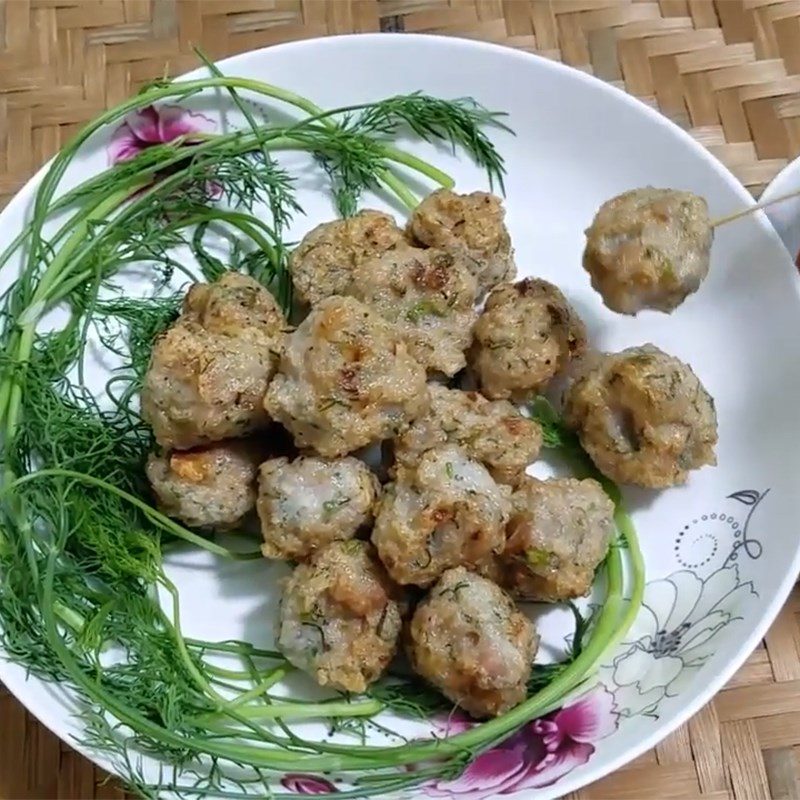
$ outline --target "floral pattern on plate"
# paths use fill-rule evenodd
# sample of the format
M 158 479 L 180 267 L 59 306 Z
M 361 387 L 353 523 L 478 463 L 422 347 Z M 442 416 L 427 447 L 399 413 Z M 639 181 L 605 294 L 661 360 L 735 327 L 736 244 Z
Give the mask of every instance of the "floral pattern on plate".
M 328 780 L 322 777 L 314 775 L 297 773 L 284 775 L 280 782 L 283 787 L 295 794 L 310 795 L 327 794 L 337 792 L 337 788 Z
M 148 106 L 135 110 L 126 116 L 123 122 L 114 132 L 106 149 L 108 161 L 113 166 L 133 159 L 148 149 L 156 146 L 172 144 L 186 149 L 188 161 L 192 146 L 198 144 L 204 136 L 216 130 L 216 124 L 204 115 L 176 105 Z M 199 181 L 195 184 L 201 191 L 203 201 L 219 200 L 223 193 L 221 184 L 209 173 L 207 179 Z M 182 159 L 154 176 L 154 182 L 187 163 Z
M 586 764 L 595 751 L 595 743 L 616 731 L 619 718 L 612 693 L 602 686 L 598 686 L 558 710 L 525 725 L 501 744 L 482 753 L 456 778 L 427 785 L 424 790 L 429 796 L 458 798 L 462 800 L 480 800 L 496 795 L 504 795 L 527 789 L 539 788 L 551 785 L 580 765 Z M 452 734 L 471 728 L 472 723 L 464 719 L 450 720 L 446 728 Z
M 661 700 L 679 694 L 696 676 L 696 671 L 715 653 L 716 645 L 712 640 L 726 626 L 741 623 L 742 619 L 736 612 L 749 595 L 755 595 L 752 583 L 740 581 L 738 566 L 720 568 L 705 579 L 687 570 L 676 572 L 665 578 L 651 582 L 646 586 L 643 607 L 628 636 L 621 644 L 622 652 L 600 671 L 600 680 L 615 688 L 615 695 L 621 716 L 656 715 Z
M 156 145 L 170 143 L 182 138 L 190 142 L 193 134 L 203 134 L 213 132 L 216 126 L 212 120 L 201 114 L 193 112 L 176 105 L 164 105 L 157 107 L 150 105 L 132 112 L 126 116 L 124 121 L 114 132 L 108 147 L 109 163 L 114 164 L 132 159 L 141 152 Z

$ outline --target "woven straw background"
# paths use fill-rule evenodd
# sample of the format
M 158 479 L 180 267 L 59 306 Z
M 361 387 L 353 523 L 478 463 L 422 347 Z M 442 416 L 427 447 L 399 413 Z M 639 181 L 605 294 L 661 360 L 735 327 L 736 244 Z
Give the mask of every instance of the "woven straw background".
M 756 195 L 800 148 L 800 0 L 411 0 L 0 0 L 0 206 L 89 118 L 130 95 L 142 82 L 195 67 L 194 44 L 216 58 L 284 41 L 329 34 L 385 30 L 446 33 L 504 43 L 568 63 L 618 85 L 655 106 L 684 127 L 721 159 Z M 708 800 L 800 800 L 800 587 L 785 607 L 767 637 L 724 691 L 691 721 L 655 749 L 608 778 L 571 796 L 575 800 L 640 800 L 644 798 L 704 798 Z M 114 783 L 42 727 L 0 685 L 0 800 L 23 798 L 121 798 L 124 794 Z

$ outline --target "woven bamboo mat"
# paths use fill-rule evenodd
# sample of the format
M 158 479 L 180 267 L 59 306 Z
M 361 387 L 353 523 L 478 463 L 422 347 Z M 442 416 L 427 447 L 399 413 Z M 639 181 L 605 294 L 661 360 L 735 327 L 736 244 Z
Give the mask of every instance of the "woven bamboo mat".
M 411 0 L 0 0 L 0 207 L 86 120 L 130 95 L 142 82 L 195 67 L 194 44 L 216 58 L 284 41 L 328 34 L 384 30 L 447 33 L 498 42 L 560 60 L 621 86 L 656 107 L 692 133 L 756 194 L 800 148 L 800 0 Z M 610 777 L 573 795 L 571 800 L 640 800 L 644 798 L 690 798 L 752 800 L 800 800 L 800 591 L 798 587 L 764 641 L 724 691 L 694 719 L 653 750 Z M 123 792 L 103 774 L 44 729 L 0 685 L 0 800 L 23 798 L 123 798 Z

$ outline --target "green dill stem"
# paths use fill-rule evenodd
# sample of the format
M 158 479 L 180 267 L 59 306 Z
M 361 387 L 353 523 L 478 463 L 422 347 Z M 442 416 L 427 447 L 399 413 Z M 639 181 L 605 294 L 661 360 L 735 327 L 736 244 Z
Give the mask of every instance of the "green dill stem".
M 52 294 L 47 300 L 54 301 L 53 290 L 58 284 L 64 284 L 57 295 L 58 300 L 63 298 L 67 292 L 91 277 L 90 271 L 85 270 L 68 278 L 68 273 L 60 267 L 68 256 L 75 256 L 71 262 L 73 270 L 94 249 L 100 246 L 110 231 L 123 225 L 141 211 L 146 209 L 152 195 L 164 193 L 183 180 L 183 173 L 179 172 L 162 181 L 132 204 L 99 236 L 84 244 L 78 256 L 74 254 L 77 243 L 85 237 L 74 231 L 42 278 L 35 294 L 35 300 L 44 300 L 48 291 Z M 235 212 L 209 211 L 209 216 L 226 217 L 228 221 L 248 235 L 275 260 L 275 253 L 270 244 L 252 229 L 251 225 L 258 225 L 270 235 L 274 235 L 267 226 L 246 215 Z M 384 180 L 408 207 L 416 206 L 416 199 L 397 178 L 386 171 Z M 100 203 L 91 218 L 102 218 L 109 208 L 115 208 L 128 197 L 129 187 Z M 272 144 L 279 148 L 285 145 L 292 149 L 317 149 L 313 145 L 284 140 L 279 136 Z M 86 219 L 80 228 L 85 230 L 90 220 Z M 178 225 L 185 226 L 189 223 L 183 219 Z M 4 398 L 0 392 L 0 412 Z M 39 312 L 39 308 L 33 305 L 33 310 Z
M 205 696 L 217 705 L 220 714 L 230 717 L 254 732 L 260 741 L 271 740 L 275 743 L 279 740 L 251 721 L 236 708 L 237 704 L 228 701 L 214 689 L 210 683 L 197 667 L 189 653 L 181 629 L 180 601 L 178 590 L 162 571 L 159 580 L 171 597 L 173 609 L 173 619 L 170 621 L 162 610 L 161 614 L 167 624 L 171 626 L 181 659 L 188 673 Z
M 129 99 L 116 107 L 107 111 L 85 126 L 54 159 L 37 192 L 34 205 L 34 218 L 30 231 L 32 244 L 29 260 L 29 268 L 33 269 L 39 254 L 42 227 L 47 216 L 47 209 L 73 155 L 94 132 L 120 118 L 130 111 L 165 98 L 177 96 L 185 97 L 209 88 L 247 89 L 294 106 L 315 117 L 325 114 L 318 106 L 307 99 L 272 85 L 249 79 L 221 77 L 182 82 L 155 88 Z M 322 120 L 323 125 L 333 128 L 333 124 L 326 120 Z M 265 143 L 256 136 L 259 145 L 263 147 Z
M 269 705 L 262 705 L 240 708 L 237 713 L 245 718 L 255 720 L 264 720 L 277 719 L 290 720 L 347 717 L 372 717 L 384 710 L 384 705 L 376 700 L 365 700 L 353 703 L 342 701 L 324 703 L 302 704 L 276 702 Z M 211 729 L 218 730 L 212 725 L 208 725 Z
M 239 212 L 210 208 L 204 211 L 200 211 L 167 226 L 166 230 L 176 230 L 205 222 L 222 221 L 227 222 L 249 237 L 261 250 L 265 251 L 272 262 L 276 264 L 276 254 L 274 246 L 256 229 L 259 228 L 275 239 L 274 232 L 262 221 L 249 215 Z
M 280 666 L 273 669 L 265 679 L 249 690 L 242 693 L 234 700 L 224 702 L 224 708 L 226 711 L 236 709 L 240 709 L 239 713 L 247 717 L 244 709 L 239 708 L 251 700 L 259 697 L 263 695 L 273 686 L 292 670 L 284 666 Z
M 116 175 L 120 167 L 112 167 L 83 182 L 56 199 L 47 209 L 46 218 L 68 207 L 78 199 L 91 196 L 99 191 L 105 196 L 104 189 L 110 185 L 115 192 L 133 194 L 150 183 L 156 174 L 176 164 L 194 159 L 201 155 L 228 148 L 227 155 L 236 156 L 254 149 L 254 138 L 239 131 L 224 135 L 204 134 L 200 143 L 192 146 L 191 152 L 174 145 L 185 137 L 179 137 L 168 144 L 175 152 L 169 157 L 153 163 L 143 158 L 137 170 L 122 177 Z M 81 223 L 92 210 L 90 206 L 75 213 L 49 240 L 51 246 L 65 237 L 77 225 Z M 0 269 L 4 266 L 10 257 L 31 234 L 31 229 L 27 226 L 0 254 Z M 191 165 L 187 163 L 181 173 L 189 172 Z M 125 162 L 126 170 L 130 170 L 130 162 Z
M 214 664 L 204 662 L 204 667 L 209 673 L 218 677 L 233 680 L 243 681 L 252 679 L 253 675 L 252 672 L 243 670 L 232 670 L 220 667 Z M 266 670 L 257 671 L 259 676 L 266 675 L 270 675 L 274 672 L 276 668 Z
M 376 178 L 392 191 L 408 209 L 414 209 L 418 204 L 418 200 L 402 181 L 398 178 L 388 169 L 381 169 L 376 174 Z M 319 143 L 310 143 L 292 138 L 289 134 L 277 137 L 265 144 L 265 148 L 271 151 L 291 150 L 295 151 L 318 152 L 327 150 Z M 451 186 L 454 181 L 446 176 Z
M 48 308 L 68 298 L 77 288 L 82 287 L 88 282 L 97 276 L 97 271 L 93 269 L 87 269 L 79 273 L 71 273 L 69 277 L 58 281 L 54 286 L 48 298 Z M 181 264 L 176 264 L 176 271 L 184 275 L 188 281 L 194 283 L 197 279 L 197 275 Z M 142 259 L 136 258 L 119 259 L 115 262 L 120 268 L 128 264 L 141 264 Z
M 252 137 L 238 130 L 228 134 L 206 134 L 201 143 L 192 146 L 191 150 L 174 146 L 179 139 L 174 140 L 163 147 L 173 150 L 172 155 L 155 162 L 139 156 L 124 164 L 127 173 L 123 178 L 116 174 L 122 170 L 119 165 L 111 167 L 75 187 L 53 201 L 47 212 L 48 216 L 69 206 L 78 199 L 93 195 L 99 191 L 102 195 L 107 187 L 113 187 L 115 191 L 128 191 L 131 196 L 141 188 L 149 185 L 157 174 L 179 163 L 186 162 L 180 173 L 188 172 L 192 166 L 189 162 L 193 159 L 222 150 L 225 155 L 236 156 L 253 149 Z M 18 247 L 31 231 L 25 229 L 0 257 L 0 266 L 3 265 L 12 251 Z M 78 212 L 75 216 L 66 222 L 53 237 L 51 242 L 60 240 L 80 216 L 82 212 Z M 138 167 L 134 172 L 130 171 L 132 165 Z
M 35 195 L 33 219 L 30 228 L 31 244 L 26 275 L 34 274 L 37 261 L 40 255 L 42 229 L 48 214 L 47 210 L 53 198 L 58 185 L 74 155 L 85 141 L 96 131 L 124 115 L 129 111 L 164 98 L 178 95 L 184 97 L 198 92 L 206 88 L 220 87 L 245 88 L 277 99 L 313 114 L 318 108 L 308 100 L 288 91 L 255 80 L 231 78 L 212 78 L 159 87 L 129 99 L 118 106 L 102 114 L 85 126 L 53 160 Z
M 443 188 L 450 189 L 454 188 L 455 182 L 451 176 L 412 154 L 406 153 L 391 146 L 382 144 L 380 148 L 386 159 L 405 165 L 425 175 L 441 185 Z
M 94 237 L 84 243 L 77 253 L 73 253 L 69 263 L 70 269 L 65 269 L 52 279 L 47 287 L 51 295 L 44 299 L 52 301 L 53 290 L 65 281 L 91 252 L 101 246 L 110 233 L 136 218 L 137 214 L 150 211 L 149 203 L 152 197 L 161 194 L 165 194 L 167 190 L 179 186 L 184 177 L 180 173 L 170 176 L 141 194 L 138 199 L 132 202 L 119 213 L 100 235 Z M 95 275 L 93 270 L 90 275 Z
M 229 88 L 229 94 L 236 105 L 244 116 L 258 142 L 260 150 L 264 158 L 265 163 L 271 163 L 271 158 L 266 146 L 266 141 L 263 128 L 258 125 L 246 103 L 242 101 L 235 89 Z M 280 276 L 282 264 L 274 250 L 270 249 L 269 256 L 274 268 L 275 273 L 279 278 L 279 284 L 288 285 L 288 289 L 279 292 L 280 296 L 278 299 L 288 311 L 291 306 L 291 280 L 280 281 Z M 274 226 L 278 232 L 281 228 L 281 216 L 279 212 L 279 205 L 275 198 L 274 194 L 270 193 L 269 202 Z M 210 60 L 198 50 L 195 51 L 213 75 L 217 77 L 223 77 L 221 70 Z M 279 245 L 278 237 L 274 237 Z
M 296 668 L 290 664 L 286 663 L 272 670 L 272 674 L 262 682 L 261 686 L 266 689 L 270 688 L 289 674 L 295 671 Z
M 453 181 L 449 176 L 431 165 L 409 154 L 405 154 L 393 148 L 381 145 L 379 149 L 384 157 L 407 165 L 433 178 L 444 185 L 443 180 L 453 186 Z M 376 175 L 377 179 L 393 192 L 407 208 L 412 209 L 418 205 L 418 200 L 408 189 L 402 181 L 392 174 L 389 169 L 380 169 Z M 312 103 L 309 103 L 312 119 L 303 121 L 304 125 L 314 121 L 321 121 L 322 125 L 330 130 L 335 130 L 336 124 L 330 120 L 331 116 L 362 108 L 366 108 L 369 104 L 347 107 L 325 111 Z M 291 127 L 285 133 L 290 139 L 293 132 Z
M 140 214 L 150 212 L 149 204 L 152 197 L 167 193 L 174 187 L 178 187 L 184 179 L 183 171 L 171 175 L 154 186 L 132 203 L 98 236 L 87 242 L 70 263 L 73 271 L 92 250 L 100 246 L 108 235 Z M 273 246 L 250 226 L 261 227 L 269 236 L 275 236 L 269 227 L 255 218 L 238 212 L 218 209 L 209 209 L 207 214 L 195 218 L 195 222 L 204 221 L 209 218 L 226 217 L 230 223 L 238 227 L 247 234 L 274 259 L 275 256 Z M 62 271 L 58 278 L 51 283 L 49 300 L 50 304 L 65 297 L 75 286 L 80 285 L 94 275 L 94 270 L 85 270 L 67 279 L 68 272 Z M 185 219 L 173 224 L 173 229 L 184 227 L 188 224 Z M 56 287 L 60 288 L 58 294 L 53 293 Z
M 68 207 L 76 200 L 96 194 L 98 189 L 103 190 L 110 184 L 114 191 L 132 195 L 149 183 L 157 172 L 174 163 L 188 159 L 185 151 L 161 162 L 144 165 L 139 169 L 123 178 L 115 175 L 119 168 L 112 167 L 79 184 L 54 201 L 46 213 L 46 218 Z M 91 214 L 93 207 L 90 205 L 75 212 L 48 240 L 51 246 L 60 241 Z M 10 257 L 23 243 L 29 237 L 31 230 L 27 226 L 0 254 L 0 269 L 4 266 Z M 204 145 L 199 145 L 192 150 L 192 155 L 202 149 Z M 212 141 L 206 149 L 215 147 Z M 101 197 L 107 196 L 108 192 L 101 192 Z
M 262 151 L 299 150 L 310 151 L 324 149 L 321 142 L 315 145 L 300 141 L 279 130 L 264 130 L 261 136 L 242 136 L 240 132 L 224 135 L 207 135 L 204 142 L 191 149 L 192 158 L 213 150 L 222 150 L 224 145 L 239 143 L 230 149 L 229 154 L 236 155 L 249 151 L 259 144 Z M 187 152 L 176 147 L 174 155 L 159 162 L 145 164 L 134 174 L 128 177 L 115 193 L 122 196 L 123 200 L 148 184 L 157 172 L 182 161 L 188 161 Z M 452 178 L 442 171 L 414 156 L 382 144 L 379 148 L 387 159 L 410 167 L 448 188 L 454 185 Z M 112 168 L 72 190 L 53 204 L 52 212 L 67 206 L 78 196 L 103 185 L 114 176 Z M 413 208 L 418 202 L 404 184 L 387 170 L 381 170 L 380 178 L 408 208 Z M 73 226 L 85 224 L 87 212 L 79 212 L 65 224 L 51 239 L 51 245 L 61 240 Z M 0 256 L 0 268 L 31 233 L 31 229 L 25 229 Z M 181 176 L 192 168 L 190 163 L 176 175 Z M 300 127 L 307 122 L 303 121 L 289 130 Z M 70 283 L 79 284 L 83 277 Z
M 235 131 L 228 134 L 203 134 L 202 141 L 188 150 L 174 145 L 184 138 L 180 137 L 162 146 L 173 150 L 172 155 L 155 162 L 139 156 L 124 164 L 126 174 L 122 178 L 116 174 L 123 170 L 119 165 L 113 166 L 79 184 L 52 202 L 46 213 L 47 217 L 68 207 L 78 199 L 91 196 L 100 191 L 102 197 L 107 186 L 113 187 L 115 191 L 126 191 L 132 194 L 151 183 L 156 174 L 182 162 L 186 162 L 206 154 L 220 155 L 217 151 L 223 151 L 223 155 L 236 156 L 254 149 L 256 141 L 252 134 L 246 134 L 241 131 Z M 30 228 L 25 228 L 0 255 L 0 268 L 4 265 L 10 256 L 25 240 L 30 234 Z M 85 215 L 86 211 L 82 209 L 66 222 L 50 240 L 51 244 L 63 238 Z M 181 172 L 188 172 L 192 165 L 187 163 Z M 131 171 L 131 165 L 138 167 L 135 171 Z
M 385 159 L 407 166 L 439 183 L 443 188 L 451 188 L 456 184 L 451 176 L 419 158 L 384 144 L 380 144 L 377 149 Z M 291 132 L 292 128 L 273 131 L 273 137 L 267 140 L 264 146 L 268 151 L 295 150 L 312 152 L 325 150 L 324 142 L 312 143 L 294 137 Z M 400 179 L 395 178 L 404 188 L 408 192 L 407 188 Z M 388 169 L 381 171 L 391 174 Z M 418 204 L 415 199 L 414 205 Z
M 622 558 L 619 548 L 610 548 L 606 561 L 606 566 L 607 580 L 616 587 L 619 587 L 621 595 L 624 578 L 623 579 L 623 572 Z
M 394 781 L 385 783 L 378 786 L 345 790 L 334 789 L 333 793 L 320 793 L 314 796 L 320 800 L 360 800 L 364 798 L 376 796 L 385 796 L 389 793 L 415 786 L 439 773 L 435 769 L 417 771 L 396 776 Z M 202 797 L 213 796 L 214 800 L 246 800 L 257 797 L 267 797 L 271 800 L 297 800 L 301 796 L 296 793 L 274 792 L 270 789 L 267 795 L 257 795 L 247 790 L 232 791 L 223 789 L 216 786 L 206 787 L 195 785 L 171 783 L 168 788 L 171 794 L 177 797 Z M 163 793 L 166 787 L 161 784 L 142 784 L 141 789 L 153 792 L 152 797 L 158 797 L 159 793 Z
M 189 653 L 181 631 L 180 601 L 178 591 L 173 582 L 162 572 L 159 579 L 160 583 L 168 592 L 172 601 L 172 618 L 171 622 L 162 611 L 166 623 L 171 627 L 178 651 L 185 668 L 198 687 L 206 696 L 217 704 L 222 706 L 226 703 L 225 698 L 216 692 L 205 677 L 199 670 Z
M 211 642 L 185 637 L 187 645 L 197 648 L 203 652 L 213 652 L 240 655 L 248 655 L 253 657 L 276 660 L 283 662 L 286 658 L 278 651 L 274 651 L 256 647 L 249 643 L 235 640 L 231 641 Z
M 85 626 L 86 622 L 83 616 L 74 610 L 69 608 L 57 600 L 53 605 L 54 612 L 62 622 L 72 629 L 75 633 L 80 633 Z
M 20 315 L 19 319 L 24 320 L 17 338 L 8 349 L 16 349 L 16 362 L 23 370 L 29 359 L 35 336 L 35 330 L 39 319 L 46 309 L 43 298 L 47 288 L 54 278 L 60 274 L 71 255 L 81 242 L 85 238 L 92 220 L 101 219 L 111 210 L 117 207 L 128 197 L 118 191 L 96 206 L 75 229 L 49 265 L 40 279 L 29 303 Z M 22 388 L 19 374 L 3 382 L 0 386 L 0 419 L 5 418 L 7 440 L 11 442 L 16 431 Z
M 130 189 L 115 191 L 95 206 L 91 212 L 75 228 L 40 278 L 28 309 L 45 300 L 48 292 L 54 281 L 59 278 L 73 253 L 86 238 L 92 221 L 104 219 L 111 212 L 117 208 L 128 199 L 131 193 Z M 138 188 L 142 188 L 141 183 Z
M 238 681 L 236 684 L 218 677 L 209 676 L 209 681 L 216 686 L 231 691 L 234 695 L 238 695 L 242 691 L 242 687 Z M 258 737 L 259 741 L 260 737 Z
M 119 206 L 126 199 L 127 195 L 117 191 L 94 208 L 75 229 L 49 265 L 40 279 L 28 305 L 18 318 L 24 321 L 16 341 L 12 340 L 11 347 L 16 350 L 16 363 L 23 373 L 29 360 L 39 319 L 46 309 L 44 295 L 48 287 L 56 277 L 60 275 L 71 255 L 81 242 L 85 238 L 92 220 L 102 218 L 111 210 Z M 0 419 L 5 419 L 7 441 L 12 441 L 16 432 L 22 392 L 21 376 L 19 372 L 0 384 Z M 11 476 L 7 474 L 6 481 Z
M 253 658 L 248 655 L 243 655 L 242 660 L 246 666 L 249 673 L 249 678 L 251 682 L 257 686 L 262 682 L 262 673 L 258 668 Z M 263 680 L 271 681 L 273 685 L 281 678 L 275 676 L 276 672 L 280 676 L 282 676 L 281 665 L 273 670 L 273 675 Z M 259 696 L 261 701 L 265 703 L 270 703 L 271 699 L 268 692 Z
M 413 210 L 418 204 L 418 200 L 407 188 L 400 180 L 387 169 L 378 170 L 377 176 L 378 180 L 391 190 L 409 210 Z
M 646 583 L 645 578 L 646 574 L 644 558 L 641 551 L 635 526 L 622 501 L 616 505 L 615 518 L 618 529 L 627 542 L 627 553 L 631 561 L 631 567 L 633 583 L 627 608 L 620 624 L 617 629 L 613 638 L 608 647 L 607 652 L 613 650 L 623 639 L 638 616 L 642 605 Z
M 6 264 L 10 257 L 24 242 L 28 238 L 30 231 L 28 227 L 24 227 L 23 229 L 0 254 L 0 269 Z M 68 221 L 65 226 L 70 224 Z
M 17 478 L 0 493 L 0 497 L 24 484 L 51 477 L 66 477 L 102 489 L 126 501 L 144 513 L 154 524 L 180 538 L 216 555 L 239 560 L 250 560 L 263 557 L 260 551 L 241 553 L 235 552 L 209 541 L 185 528 L 159 512 L 142 500 L 112 484 L 89 474 L 67 469 L 51 468 L 32 472 Z
M 456 184 L 451 176 L 429 163 L 411 154 L 403 152 L 392 146 L 381 143 L 378 148 L 386 159 L 405 165 L 427 176 L 445 188 L 451 188 Z M 325 126 L 331 129 L 335 128 L 335 123 L 329 122 L 332 117 L 370 108 L 374 103 L 363 103 L 326 110 L 318 109 L 317 113 L 295 125 L 286 129 L 286 134 L 290 136 L 296 130 L 303 126 L 320 121 Z
M 7 379 L 0 387 L 0 418 L 6 417 L 6 441 L 12 441 L 16 432 L 19 414 L 19 408 L 22 397 L 22 383 L 18 374 Z M 17 344 L 17 362 L 24 369 L 30 357 L 35 335 L 36 319 L 22 327 Z

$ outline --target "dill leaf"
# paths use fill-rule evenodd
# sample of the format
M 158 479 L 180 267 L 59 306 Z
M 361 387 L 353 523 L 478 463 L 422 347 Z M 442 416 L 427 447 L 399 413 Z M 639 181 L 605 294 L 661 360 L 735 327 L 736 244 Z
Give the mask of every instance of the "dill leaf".
M 496 183 L 503 191 L 504 161 L 484 130 L 488 127 L 494 127 L 508 132 L 512 132 L 501 120 L 504 114 L 490 111 L 471 98 L 445 100 L 427 95 L 420 91 L 409 94 L 395 96 L 371 105 L 349 121 L 346 127 L 361 133 L 375 133 L 394 138 L 404 125 L 423 140 L 440 140 L 449 144 L 454 151 L 459 147 L 463 148 L 479 166 L 485 169 L 492 188 Z

